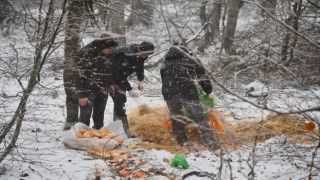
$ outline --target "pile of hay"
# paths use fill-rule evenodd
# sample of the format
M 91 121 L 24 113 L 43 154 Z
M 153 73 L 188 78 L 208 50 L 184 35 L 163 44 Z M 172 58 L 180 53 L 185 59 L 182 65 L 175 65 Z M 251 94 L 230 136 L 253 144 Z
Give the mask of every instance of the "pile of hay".
M 158 107 L 151 108 L 145 105 L 142 105 L 128 114 L 128 119 L 130 126 L 131 131 L 137 135 L 138 136 L 142 136 L 148 139 L 149 141 L 164 145 L 176 145 L 177 143 L 176 139 L 175 138 L 165 125 L 168 121 L 169 123 L 170 118 L 167 107 L 162 106 Z
M 170 115 L 169 117 L 169 112 L 166 106 L 153 107 L 151 108 L 145 105 L 143 105 L 130 112 L 128 116 L 129 117 L 130 129 L 138 136 L 142 136 L 146 138 L 150 141 L 154 143 L 163 145 L 168 146 L 174 146 L 178 144 L 176 138 L 176 137 L 172 131 L 172 121 Z M 185 131 L 187 136 L 190 143 L 197 143 L 202 141 L 201 135 L 198 130 L 195 124 L 186 124 L 185 127 Z M 235 143 L 231 140 L 234 138 L 229 135 L 232 133 L 226 133 L 230 131 L 228 128 L 225 128 L 224 132 L 217 132 L 219 136 L 219 139 L 223 141 L 223 143 Z M 217 112 L 215 112 L 220 123 L 225 127 L 229 127 L 230 125 L 224 121 L 223 117 Z
M 233 125 L 232 130 L 233 128 L 234 135 L 238 140 L 244 143 L 251 143 L 257 140 L 257 142 L 263 142 L 270 138 L 281 135 L 287 135 L 287 142 L 290 143 L 307 144 L 314 143 L 316 139 L 316 135 L 315 131 L 309 131 L 305 128 L 306 126 L 306 121 L 302 118 L 297 116 L 291 115 L 269 115 L 265 120 L 261 121 L 248 122 L 244 122 L 239 124 Z
M 256 140 L 259 142 L 263 142 L 272 137 L 283 134 L 288 136 L 287 142 L 300 143 L 314 143 L 316 135 L 315 131 L 312 132 L 305 130 L 305 120 L 297 116 L 287 115 L 282 115 L 270 116 L 264 121 L 245 122 L 233 125 L 226 122 L 222 114 L 216 111 L 213 112 L 217 115 L 217 118 L 224 128 L 224 132 L 217 132 L 220 141 L 223 147 L 234 149 L 239 149 L 239 144 L 245 144 L 254 142 Z M 130 126 L 131 130 L 138 136 L 143 136 L 151 142 L 164 147 L 168 147 L 176 149 L 176 152 L 180 150 L 175 136 L 172 130 L 172 124 L 167 107 L 166 106 L 152 107 L 152 108 L 145 105 L 142 105 L 128 114 Z M 185 126 L 186 134 L 190 143 L 190 144 L 199 143 L 201 144 L 201 135 L 194 124 L 189 124 Z

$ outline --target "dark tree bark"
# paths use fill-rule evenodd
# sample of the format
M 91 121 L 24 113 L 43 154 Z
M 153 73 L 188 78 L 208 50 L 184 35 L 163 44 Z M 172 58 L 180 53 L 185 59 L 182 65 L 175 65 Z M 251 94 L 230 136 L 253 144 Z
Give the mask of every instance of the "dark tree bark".
M 295 3 L 294 7 L 294 11 L 293 9 L 295 16 L 293 18 L 292 26 L 294 30 L 298 32 L 299 30 L 299 20 L 303 10 L 302 7 L 302 0 L 301 0 L 297 3 Z M 290 44 L 290 58 L 289 60 L 290 62 L 294 60 L 294 50 L 296 47 L 296 45 L 298 41 L 298 37 L 295 33 L 293 36 L 293 39 L 291 43 Z
M 237 24 L 238 17 L 239 11 L 243 3 L 241 0 L 229 0 L 228 3 L 227 16 L 227 20 L 223 36 L 223 44 L 222 46 L 227 54 L 232 54 L 235 32 Z
M 201 40 L 197 49 L 198 51 L 203 53 L 204 51 L 204 50 L 212 40 L 212 36 L 213 36 L 209 29 L 207 28 L 206 27 L 205 34 Z
M 0 0 L 0 24 L 2 24 L 4 20 L 10 16 L 10 15 L 14 10 L 13 6 L 11 4 L 8 0 Z
M 110 14 L 110 8 L 108 8 L 109 2 L 110 1 L 105 1 L 105 3 L 101 4 L 96 4 L 96 6 L 99 11 L 99 17 L 103 23 L 106 31 L 108 31 L 110 28 L 111 15 Z
M 152 25 L 152 21 L 151 23 L 150 18 L 153 14 L 153 9 L 149 1 L 143 0 L 132 0 L 131 3 L 131 12 L 126 22 L 124 23 L 128 26 L 132 26 L 136 25 L 140 23 L 146 26 L 148 26 Z
M 297 35 L 292 33 L 291 31 L 287 30 L 286 34 L 283 40 L 283 43 L 281 53 L 281 59 L 284 63 L 287 67 L 294 58 L 294 50 L 298 41 L 298 37 Z M 294 30 L 298 32 L 299 30 L 299 19 L 302 12 L 303 11 L 302 6 L 302 0 L 299 0 L 299 2 L 295 2 L 293 6 L 293 10 L 294 14 L 289 15 L 288 19 L 285 20 L 286 24 L 291 25 Z M 288 58 L 289 56 L 289 60 Z
M 200 15 L 200 21 L 202 25 L 206 25 L 205 32 L 205 34 L 202 38 L 197 49 L 198 51 L 203 53 L 204 51 L 204 50 L 211 41 L 212 36 L 212 32 L 210 28 L 210 26 L 208 20 L 211 20 L 211 16 L 207 17 L 206 9 L 208 1 L 206 0 L 205 0 L 201 2 L 199 17 Z
M 222 7 L 222 0 L 214 0 L 213 7 L 212 21 L 211 28 L 213 32 L 213 34 L 215 39 L 219 37 L 220 35 L 220 23 Z
M 206 8 L 208 1 L 204 0 L 206 1 L 202 1 L 200 8 L 200 20 L 202 25 L 205 25 L 203 24 L 208 23 L 205 29 L 205 34 L 201 40 L 197 49 L 200 52 L 204 52 L 204 50 L 208 45 L 210 43 L 214 41 L 214 39 L 219 37 L 219 27 L 221 15 L 221 4 L 222 4 L 221 0 L 215 0 L 213 4 L 212 13 L 211 11 L 209 15 L 206 14 Z
M 208 18 L 207 19 L 206 8 L 208 2 L 207 0 L 203 0 L 201 3 L 200 9 L 199 13 L 200 19 L 201 24 L 204 25 L 206 22 Z
M 66 122 L 69 123 L 74 123 L 78 122 L 78 100 L 75 94 L 74 89 L 74 84 L 73 80 L 74 74 L 73 68 L 75 68 L 74 61 L 74 57 L 76 52 L 80 46 L 80 27 L 83 21 L 84 12 L 85 8 L 85 5 L 83 1 L 73 1 L 69 4 L 68 11 L 66 28 L 65 37 L 65 47 L 64 51 L 65 55 L 65 61 L 63 79 L 64 77 L 64 86 L 66 94 L 66 109 L 67 113 Z
M 125 31 L 124 13 L 124 0 L 119 0 L 115 1 L 111 1 L 110 3 L 111 11 L 111 31 L 114 33 L 121 35 L 123 35 L 123 37 L 118 38 L 119 45 L 120 44 L 126 44 Z

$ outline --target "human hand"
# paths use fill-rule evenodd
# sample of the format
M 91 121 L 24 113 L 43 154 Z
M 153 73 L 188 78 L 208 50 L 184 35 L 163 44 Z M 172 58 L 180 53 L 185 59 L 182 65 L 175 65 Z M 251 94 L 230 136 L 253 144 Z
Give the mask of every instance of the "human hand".
M 142 91 L 144 87 L 143 86 L 143 82 L 141 81 L 140 80 L 138 84 L 138 88 L 141 92 Z
M 211 93 L 206 95 L 208 99 L 213 99 L 213 95 Z
M 82 106 L 88 106 L 86 105 L 90 104 L 90 102 L 88 98 L 89 97 L 84 97 L 86 98 L 81 98 L 77 101 L 79 101 L 79 105 Z
M 111 93 L 115 93 L 116 86 L 114 85 L 110 85 L 107 90 L 107 92 L 111 94 Z
M 135 98 L 139 97 L 140 93 L 136 90 L 130 90 L 132 91 L 128 91 L 130 97 L 134 97 Z

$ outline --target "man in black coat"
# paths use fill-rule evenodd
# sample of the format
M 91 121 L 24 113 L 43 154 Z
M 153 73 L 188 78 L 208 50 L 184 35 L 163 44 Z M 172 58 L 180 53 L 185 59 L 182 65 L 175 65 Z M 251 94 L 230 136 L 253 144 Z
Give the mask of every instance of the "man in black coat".
M 76 65 L 75 72 L 76 70 L 75 83 L 76 93 L 78 97 L 80 108 L 80 114 L 79 121 L 89 126 L 90 122 L 91 114 L 94 124 L 93 129 L 99 129 L 103 127 L 104 115 L 105 108 L 108 96 L 108 92 L 113 94 L 115 89 L 114 74 L 114 69 L 111 62 L 114 55 L 114 51 L 118 43 L 111 38 L 107 38 L 93 41 L 79 51 L 75 60 Z
M 128 137 L 134 137 L 134 134 L 129 130 L 129 126 L 126 113 L 125 104 L 127 100 L 126 97 L 126 91 L 128 91 L 130 96 L 137 97 L 137 93 L 133 89 L 128 81 L 128 77 L 135 72 L 138 80 L 139 80 L 138 88 L 141 92 L 143 89 L 143 85 L 142 83 L 144 79 L 144 62 L 148 59 L 148 55 L 153 54 L 154 49 L 154 45 L 149 42 L 142 42 L 140 45 L 136 44 L 126 45 L 119 48 L 115 54 L 114 61 L 113 59 L 114 74 L 116 86 L 116 90 L 114 94 L 111 94 L 114 104 L 114 121 L 119 119 L 122 121 L 125 132 Z
M 204 137 L 204 140 L 212 151 L 219 149 L 219 147 L 213 137 L 213 133 L 208 124 L 205 111 L 202 107 L 197 92 L 196 80 L 206 93 L 209 98 L 212 91 L 212 86 L 204 68 L 199 61 L 192 57 L 185 46 L 172 46 L 165 56 L 165 60 L 162 65 L 160 70 L 162 82 L 162 93 L 169 109 L 172 118 L 173 130 L 177 137 L 178 143 L 183 146 L 187 141 L 187 137 L 184 130 L 184 124 L 187 123 L 185 118 L 183 116 L 182 107 L 186 108 L 190 115 L 191 120 L 199 125 L 199 129 Z

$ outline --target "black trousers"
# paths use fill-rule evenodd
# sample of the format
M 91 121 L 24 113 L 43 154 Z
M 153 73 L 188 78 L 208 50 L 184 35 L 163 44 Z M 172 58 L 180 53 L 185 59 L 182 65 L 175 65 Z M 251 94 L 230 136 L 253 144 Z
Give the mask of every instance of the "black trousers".
M 188 100 L 178 99 L 174 99 L 166 100 L 167 105 L 169 109 L 172 119 L 173 130 L 177 136 L 178 141 L 185 141 L 184 138 L 186 138 L 185 132 L 184 129 L 184 124 L 189 122 L 185 122 L 186 118 L 183 117 L 182 106 L 184 106 L 189 113 L 190 115 L 190 119 L 199 126 L 199 130 L 203 135 L 206 143 L 210 143 L 214 141 L 213 137 L 213 133 L 209 126 L 207 122 L 208 119 L 204 110 L 201 105 L 199 101 L 193 100 Z
M 79 122 L 81 122 L 87 125 L 88 126 L 90 125 L 90 121 L 91 115 L 92 113 L 92 117 L 94 124 L 94 128 L 96 129 L 100 129 L 104 124 L 104 113 L 107 101 L 108 95 L 107 93 L 98 91 L 100 92 L 92 92 L 88 97 L 90 102 L 88 105 L 84 106 L 80 106 L 80 113 Z
M 127 100 L 126 95 L 126 91 L 118 90 L 115 91 L 117 92 L 110 94 L 113 100 L 114 104 L 114 112 L 116 116 L 121 117 L 127 117 L 125 106 L 125 104 Z

